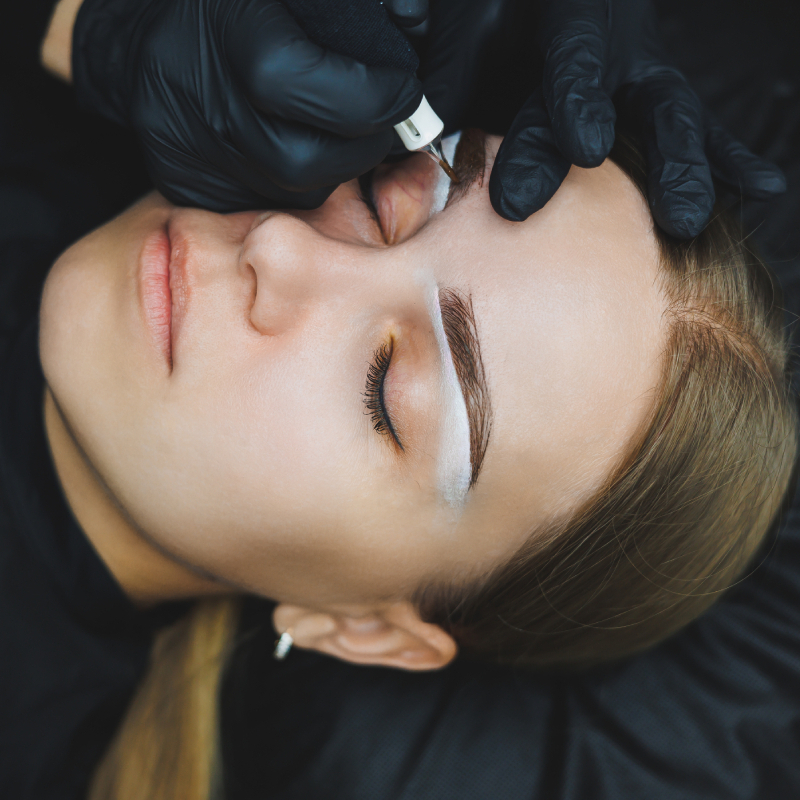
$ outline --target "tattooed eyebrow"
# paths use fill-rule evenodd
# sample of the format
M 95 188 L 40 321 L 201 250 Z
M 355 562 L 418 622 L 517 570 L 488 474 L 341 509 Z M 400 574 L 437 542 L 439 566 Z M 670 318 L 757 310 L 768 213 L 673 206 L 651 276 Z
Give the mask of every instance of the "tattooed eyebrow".
M 453 168 L 459 179 L 459 183 L 451 183 L 446 203 L 445 208 L 465 197 L 476 182 L 479 187 L 483 186 L 486 164 L 486 135 L 484 131 L 473 129 L 467 129 L 462 134 L 457 146 L 453 162 Z
M 470 488 L 476 483 L 483 463 L 491 432 L 492 413 L 491 400 L 481 355 L 480 342 L 476 326 L 471 296 L 466 296 L 452 288 L 442 288 L 439 292 L 442 321 L 458 379 L 460 383 L 466 406 L 470 432 Z

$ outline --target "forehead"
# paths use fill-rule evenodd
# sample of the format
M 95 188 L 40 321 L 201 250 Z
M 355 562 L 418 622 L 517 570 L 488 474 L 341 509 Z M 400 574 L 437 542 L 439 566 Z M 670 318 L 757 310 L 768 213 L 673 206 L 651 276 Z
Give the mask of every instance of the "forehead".
M 606 477 L 648 415 L 660 374 L 664 301 L 658 283 L 658 253 L 649 212 L 638 190 L 620 169 L 608 161 L 596 170 L 572 169 L 560 190 L 546 207 L 521 224 L 504 221 L 493 212 L 488 200 L 487 182 L 442 215 L 439 226 L 430 226 L 437 252 L 437 279 L 471 292 L 493 404 L 494 421 L 483 473 L 476 489 L 476 511 L 496 515 L 499 505 L 509 514 L 516 508 L 526 529 L 576 505 Z

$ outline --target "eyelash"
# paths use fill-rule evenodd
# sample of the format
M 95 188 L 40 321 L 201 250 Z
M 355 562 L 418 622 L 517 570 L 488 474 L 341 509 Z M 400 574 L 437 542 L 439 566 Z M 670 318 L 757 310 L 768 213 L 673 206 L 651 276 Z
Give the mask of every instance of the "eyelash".
M 374 198 L 373 188 L 374 168 L 368 172 L 358 177 L 361 198 L 360 198 L 368 210 L 373 220 L 376 224 L 382 236 L 384 236 L 383 229 Z
M 403 447 L 386 410 L 383 397 L 384 382 L 390 365 L 393 349 L 391 345 L 383 344 L 375 351 L 372 362 L 368 368 L 364 401 L 367 411 L 371 418 L 374 430 L 381 435 L 390 435 L 402 450 Z

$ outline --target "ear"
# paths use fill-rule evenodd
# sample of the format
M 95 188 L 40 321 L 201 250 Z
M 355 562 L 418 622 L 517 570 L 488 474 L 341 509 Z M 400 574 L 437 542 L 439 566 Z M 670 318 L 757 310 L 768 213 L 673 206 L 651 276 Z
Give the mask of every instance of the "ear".
M 352 663 L 378 665 L 418 671 L 443 668 L 457 655 L 457 645 L 453 638 L 438 626 L 423 622 L 413 604 L 403 601 L 379 607 L 343 607 L 339 610 L 322 612 L 301 607 L 281 604 L 274 610 L 273 621 L 277 632 L 290 631 L 296 646 L 321 652 Z

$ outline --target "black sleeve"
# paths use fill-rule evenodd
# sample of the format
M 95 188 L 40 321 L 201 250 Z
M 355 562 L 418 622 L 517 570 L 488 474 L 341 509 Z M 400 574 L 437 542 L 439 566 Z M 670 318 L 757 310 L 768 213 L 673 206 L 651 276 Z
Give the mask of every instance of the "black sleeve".
M 0 643 L 0 796 L 18 800 L 84 800 L 93 771 L 111 741 L 145 668 L 156 631 L 185 612 L 187 603 L 166 603 L 145 612 L 134 607 L 75 521 L 61 491 L 49 453 L 42 417 L 43 377 L 37 355 L 38 330 L 35 318 L 8 350 L 0 368 Z

